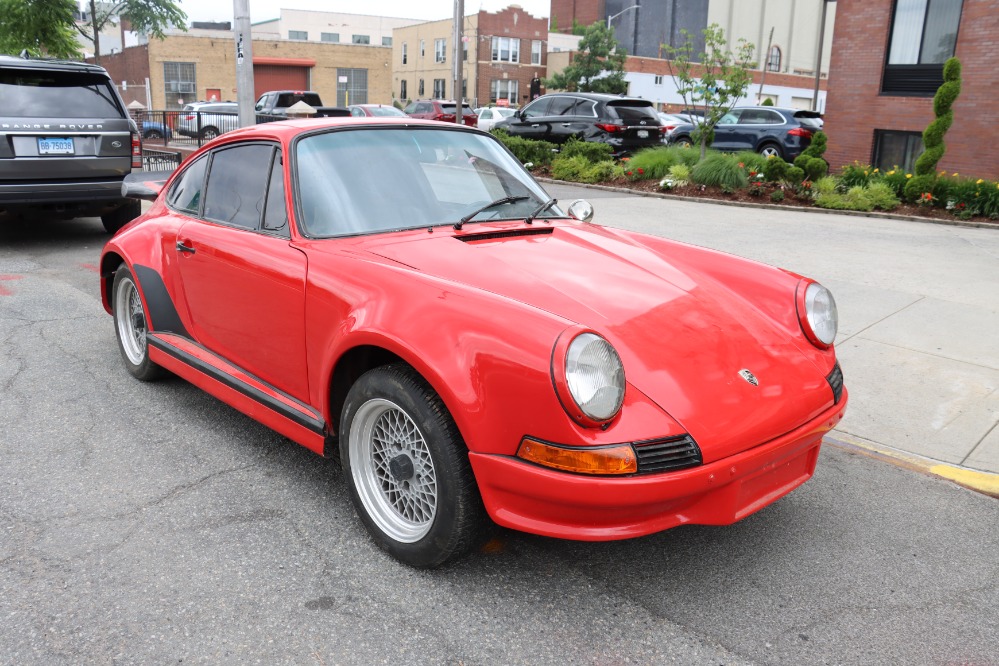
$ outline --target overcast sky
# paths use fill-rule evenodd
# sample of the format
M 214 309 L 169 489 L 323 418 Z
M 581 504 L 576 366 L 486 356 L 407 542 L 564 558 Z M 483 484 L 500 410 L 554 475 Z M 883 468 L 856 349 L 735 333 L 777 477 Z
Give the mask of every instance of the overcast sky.
M 453 14 L 454 4 L 452 0 L 366 0 L 362 2 L 339 0 L 250 0 L 250 18 L 254 22 L 278 18 L 281 8 L 324 11 L 431 20 L 450 18 Z M 181 0 L 179 4 L 188 15 L 190 21 L 231 21 L 233 17 L 233 0 Z M 516 3 L 536 17 L 549 17 L 551 0 L 465 0 L 465 15 L 482 10 L 494 12 Z

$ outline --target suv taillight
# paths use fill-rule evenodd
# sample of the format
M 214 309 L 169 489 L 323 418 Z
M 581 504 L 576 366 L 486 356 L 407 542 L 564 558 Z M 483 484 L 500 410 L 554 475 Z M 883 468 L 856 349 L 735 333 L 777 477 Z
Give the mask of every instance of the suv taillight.
M 131 165 L 132 169 L 140 170 L 143 168 L 142 159 L 142 152 L 141 141 L 139 135 L 135 133 L 131 133 Z
M 794 128 L 788 131 L 788 136 L 795 136 L 805 138 L 812 138 L 813 134 L 812 132 L 806 129 L 798 127 L 800 128 Z
M 625 126 L 621 125 L 605 123 L 596 123 L 595 126 L 600 129 L 609 133 L 613 133 L 622 132 L 626 129 Z

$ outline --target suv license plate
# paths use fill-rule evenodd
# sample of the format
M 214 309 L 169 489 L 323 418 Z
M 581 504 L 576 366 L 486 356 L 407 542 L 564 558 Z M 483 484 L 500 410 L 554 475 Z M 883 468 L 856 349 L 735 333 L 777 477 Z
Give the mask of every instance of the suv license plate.
M 647 130 L 638 130 L 637 133 L 638 138 L 647 138 L 649 135 Z
M 74 148 L 73 139 L 69 138 L 37 138 L 39 155 L 74 154 Z

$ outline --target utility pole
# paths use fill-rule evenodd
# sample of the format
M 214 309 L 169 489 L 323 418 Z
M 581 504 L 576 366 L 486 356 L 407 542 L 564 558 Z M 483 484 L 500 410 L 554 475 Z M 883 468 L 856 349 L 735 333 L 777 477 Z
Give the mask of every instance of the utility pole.
M 819 31 L 818 40 L 818 45 L 816 59 L 816 67 L 812 106 L 812 111 L 818 111 L 818 103 L 820 82 L 825 29 L 828 3 L 832 0 L 822 0 L 822 7 Z
M 762 59 L 762 70 L 760 86 L 758 91 L 757 100 L 757 105 L 761 104 L 761 99 L 765 80 L 769 65 L 770 52 L 772 45 L 772 40 L 774 31 L 774 27 L 772 27 L 769 35 L 767 48 Z
M 454 11 L 454 21 L 453 40 L 454 44 L 453 85 L 454 97 L 456 101 L 455 120 L 456 124 L 463 124 L 463 97 L 462 93 L 463 81 L 463 61 L 464 45 L 463 38 L 464 0 L 455 0 Z
M 249 0 L 233 0 L 234 14 L 234 28 L 237 94 L 237 99 L 239 110 L 239 127 L 246 127 L 256 124 L 253 68 L 251 27 L 249 5 Z

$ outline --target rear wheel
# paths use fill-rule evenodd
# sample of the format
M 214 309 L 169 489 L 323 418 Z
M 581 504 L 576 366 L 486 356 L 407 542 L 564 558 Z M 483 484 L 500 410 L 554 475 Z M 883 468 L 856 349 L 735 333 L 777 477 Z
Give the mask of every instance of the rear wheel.
M 684 136 L 675 140 L 673 143 L 678 146 L 682 148 L 690 148 L 693 146 L 692 142 L 689 137 Z
M 144 138 L 149 139 L 153 139 L 158 140 L 163 138 L 163 134 L 157 130 L 149 130 L 145 133 Z
M 214 140 L 219 134 L 219 130 L 214 127 L 204 127 L 201 132 L 201 138 L 206 141 Z
M 141 214 L 141 202 L 136 200 L 129 200 L 128 202 L 111 212 L 101 216 L 102 224 L 107 232 L 113 234 L 126 224 L 136 218 Z
M 119 349 L 127 370 L 135 377 L 143 381 L 151 381 L 162 377 L 167 371 L 151 361 L 148 354 L 148 327 L 143 305 L 135 279 L 127 267 L 123 264 L 115 273 L 112 292 L 112 309 Z
M 363 523 L 378 545 L 399 560 L 411 566 L 425 568 L 435 567 L 466 553 L 478 543 L 485 522 L 484 511 L 472 473 L 465 444 L 440 397 L 411 367 L 399 364 L 374 369 L 361 376 L 349 391 L 344 405 L 340 427 L 340 455 L 353 503 Z
M 783 158 L 782 152 L 779 146 L 774 143 L 767 143 L 759 147 L 758 152 L 765 157 L 772 157 Z

